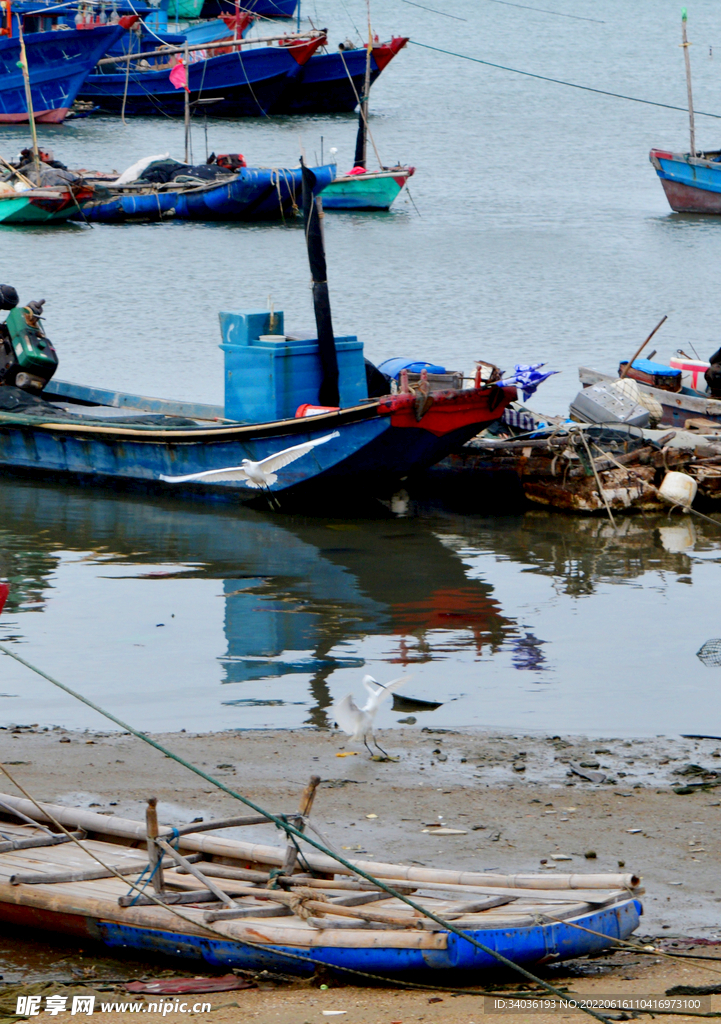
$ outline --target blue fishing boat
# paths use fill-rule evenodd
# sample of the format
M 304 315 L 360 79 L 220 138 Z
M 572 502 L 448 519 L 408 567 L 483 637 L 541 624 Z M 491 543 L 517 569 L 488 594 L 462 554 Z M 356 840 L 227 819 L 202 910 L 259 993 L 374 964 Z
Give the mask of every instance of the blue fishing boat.
M 351 112 L 355 110 L 363 93 L 366 68 L 367 51 L 365 47 L 341 49 L 334 53 L 314 54 L 306 63 L 299 74 L 288 81 L 285 91 L 276 100 L 271 110 L 273 114 L 294 114 Z M 371 56 L 370 79 L 371 85 L 408 41 L 408 37 L 393 37 L 390 42 L 373 44 Z
M 262 220 L 293 216 L 301 205 L 302 179 L 301 168 L 242 168 L 224 180 L 202 181 L 196 179 L 182 185 L 174 181 L 158 185 L 143 180 L 101 190 L 111 193 L 110 197 L 91 200 L 75 213 L 73 219 L 81 221 L 117 223 L 171 219 L 214 221 Z M 335 165 L 312 168 L 318 182 L 314 192 L 319 192 L 334 179 Z M 186 170 L 185 165 L 178 164 L 179 169 Z M 87 183 L 94 184 L 94 179 L 86 179 Z
M 262 45 L 263 39 L 247 44 L 230 41 L 223 52 L 191 63 L 188 69 L 188 83 L 191 102 L 216 100 L 206 108 L 213 117 L 258 117 L 267 114 L 290 82 L 300 74 L 303 66 L 325 39 L 323 33 L 311 32 L 283 45 Z M 105 58 L 86 80 L 79 93 L 79 98 L 92 103 L 109 113 L 119 113 L 124 110 L 126 115 L 170 115 L 183 116 L 185 103 L 184 90 L 175 87 L 169 76 L 173 61 L 172 50 L 135 54 L 128 71 L 124 57 Z M 148 67 L 148 58 L 157 63 Z M 207 44 L 209 50 L 215 45 Z
M 319 966 L 394 976 L 408 971 L 487 970 L 499 967 L 495 952 L 521 966 L 561 961 L 613 948 L 637 929 L 642 911 L 639 878 L 633 874 L 506 874 L 358 860 L 342 862 L 302 843 L 302 868 L 284 847 L 232 839 L 218 833 L 226 828 L 273 822 L 263 815 L 158 825 L 61 805 L 43 804 L 0 793 L 0 813 L 8 860 L 0 856 L 0 919 L 16 927 L 71 934 L 78 941 L 97 940 L 112 952 L 133 949 L 204 961 L 214 967 L 312 974 Z M 27 839 L 27 820 L 51 824 L 57 832 Z M 442 923 L 425 916 L 393 893 L 408 895 Z M 140 891 L 150 871 L 161 879 L 156 890 Z M 56 823 L 82 837 L 76 844 L 67 842 Z M 302 818 L 286 815 L 303 831 Z
M 650 160 L 660 180 L 670 206 L 675 212 L 690 213 L 721 214 L 721 151 L 707 151 L 694 155 L 652 149 L 650 155 Z
M 144 18 L 134 30 L 126 34 L 107 51 L 107 57 L 154 50 L 161 43 L 170 46 L 180 46 L 187 42 L 189 46 L 196 46 L 227 39 L 244 38 L 254 23 L 254 16 L 241 13 L 237 19 L 232 14 L 206 21 L 193 23 L 182 28 L 176 28 L 168 18 L 167 11 L 158 11 L 148 18 Z
M 281 18 L 288 19 L 294 17 L 299 0 L 242 0 L 240 7 L 260 18 Z M 207 18 L 223 13 L 231 13 L 235 8 L 237 0 L 204 0 L 201 10 L 201 17 Z
M 24 35 L 34 117 L 38 123 L 62 123 L 78 95 L 83 83 L 97 62 L 109 48 L 126 30 L 121 26 L 98 26 L 90 29 L 53 31 L 39 29 L 52 20 L 18 12 L 14 3 L 11 16 L 9 2 L 0 18 L 6 20 L 5 30 L 13 34 L 0 36 L 0 124 L 24 123 L 30 121 L 23 77 L 20 65 L 21 52 L 16 19 L 21 18 L 38 23 L 38 31 L 30 29 Z

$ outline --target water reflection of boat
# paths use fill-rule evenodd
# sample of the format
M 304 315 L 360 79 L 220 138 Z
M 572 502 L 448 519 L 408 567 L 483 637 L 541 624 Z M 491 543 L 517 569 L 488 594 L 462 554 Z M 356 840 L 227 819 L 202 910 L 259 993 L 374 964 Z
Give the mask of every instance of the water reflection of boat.
M 494 555 L 523 565 L 525 571 L 551 577 L 558 591 L 574 597 L 588 596 L 604 584 L 613 583 L 627 584 L 652 572 L 667 573 L 687 579 L 691 568 L 689 555 L 695 547 L 699 550 L 717 548 L 719 532 L 697 520 L 692 523 L 688 517 L 671 520 L 665 515 L 620 519 L 614 529 L 606 519 L 572 518 L 545 511 L 535 510 L 518 517 L 488 518 L 454 517 L 453 529 L 459 543 L 471 550 L 493 551 Z
M 354 648 L 367 636 L 385 636 L 388 642 L 381 658 L 406 664 L 445 658 L 458 651 L 498 651 L 517 630 L 516 623 L 504 616 L 489 584 L 467 578 L 460 558 L 425 525 L 401 520 L 345 523 L 294 519 L 286 526 L 267 514 L 228 508 L 184 507 L 158 500 L 96 495 L 50 486 L 5 481 L 0 489 L 0 568 L 13 578 L 23 606 L 43 598 L 59 552 L 100 552 L 104 563 L 132 563 L 132 578 L 146 578 L 157 587 L 177 573 L 144 574 L 142 567 L 179 564 L 184 579 L 223 580 L 225 651 L 221 656 L 223 690 L 219 701 L 231 707 L 279 699 L 273 685 L 246 687 L 242 684 L 291 676 L 306 677 L 312 701 L 307 720 L 315 725 L 327 725 L 325 711 L 332 702 L 328 679 L 337 669 L 362 667 L 364 661 Z M 305 685 L 297 689 L 298 701 L 308 702 Z

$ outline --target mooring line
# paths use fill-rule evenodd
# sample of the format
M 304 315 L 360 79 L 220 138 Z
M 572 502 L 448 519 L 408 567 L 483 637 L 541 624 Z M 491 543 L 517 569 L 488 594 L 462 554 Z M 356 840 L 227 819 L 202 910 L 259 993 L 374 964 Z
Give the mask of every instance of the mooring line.
M 688 113 L 689 108 L 666 103 L 644 99 L 575 83 L 502 65 L 461 53 L 451 51 L 410 39 L 411 44 L 430 50 L 520 75 L 601 95 L 672 110 Z M 721 114 L 712 113 L 695 110 L 694 113 L 699 116 L 705 116 L 721 120 Z

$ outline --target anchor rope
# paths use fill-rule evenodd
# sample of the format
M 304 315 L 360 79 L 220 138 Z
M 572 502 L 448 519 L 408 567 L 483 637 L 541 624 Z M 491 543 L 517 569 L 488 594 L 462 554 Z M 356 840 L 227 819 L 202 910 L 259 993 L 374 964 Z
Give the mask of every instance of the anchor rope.
M 659 102 L 583 85 L 499 64 L 464 54 L 447 50 L 411 39 L 409 43 L 423 48 L 520 75 L 610 97 L 672 110 L 688 113 L 688 108 L 671 104 Z M 697 116 L 705 116 L 721 120 L 721 114 L 693 110 Z

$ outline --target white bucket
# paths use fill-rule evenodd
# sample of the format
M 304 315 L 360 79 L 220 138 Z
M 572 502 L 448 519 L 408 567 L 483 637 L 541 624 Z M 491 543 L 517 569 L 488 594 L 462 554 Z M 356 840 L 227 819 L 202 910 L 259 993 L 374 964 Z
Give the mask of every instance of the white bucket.
M 660 495 L 671 504 L 687 508 L 691 506 L 696 496 L 697 490 L 697 482 L 687 474 L 674 471 L 669 471 L 666 475 L 659 489 Z
M 285 343 L 287 339 L 285 335 L 273 334 L 271 335 L 260 335 L 258 340 L 262 342 Z

